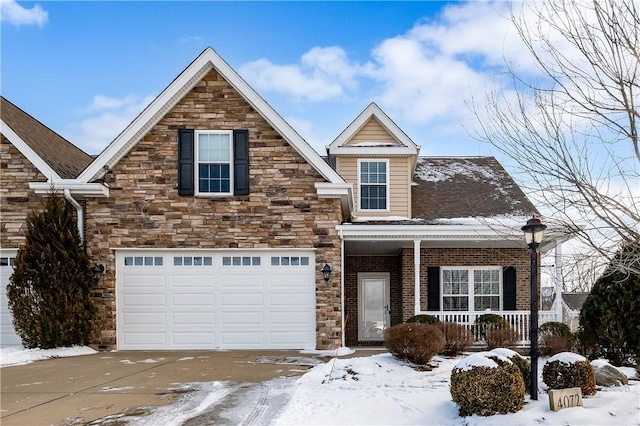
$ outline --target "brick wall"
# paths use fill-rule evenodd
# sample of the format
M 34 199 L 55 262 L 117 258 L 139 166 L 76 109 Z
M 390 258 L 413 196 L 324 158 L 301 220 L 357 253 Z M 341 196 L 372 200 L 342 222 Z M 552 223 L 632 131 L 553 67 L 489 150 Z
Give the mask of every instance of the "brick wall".
M 313 183 L 325 181 L 221 76 L 212 70 L 173 108 L 163 117 L 135 147 L 106 174 L 105 179 L 110 189 L 110 197 L 106 199 L 88 199 L 87 204 L 87 245 L 94 261 L 105 264 L 107 269 L 96 295 L 99 315 L 93 343 L 100 348 L 111 349 L 116 346 L 116 314 L 114 249 L 135 247 L 178 248 L 316 248 L 317 348 L 322 349 L 335 348 L 341 336 L 340 289 L 341 264 L 340 241 L 334 226 L 342 221 L 340 202 L 336 199 L 319 199 Z M 250 158 L 250 195 L 211 198 L 177 195 L 177 134 L 179 127 L 200 130 L 228 130 L 244 128 L 249 130 Z M 319 271 L 326 261 L 333 268 L 332 279 L 326 284 Z
M 35 166 L 14 147 L 3 135 L 0 144 L 0 248 L 18 248 L 24 241 L 25 226 L 26 218 L 29 212 L 42 209 L 41 197 L 33 193 L 28 187 L 29 182 L 46 182 L 47 178 L 38 171 Z

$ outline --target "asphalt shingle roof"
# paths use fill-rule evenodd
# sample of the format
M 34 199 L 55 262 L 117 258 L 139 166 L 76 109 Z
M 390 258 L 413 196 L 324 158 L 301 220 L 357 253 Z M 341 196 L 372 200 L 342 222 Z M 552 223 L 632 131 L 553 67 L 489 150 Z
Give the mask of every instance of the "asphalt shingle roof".
M 0 97 L 0 115 L 3 121 L 39 156 L 63 179 L 71 179 L 77 177 L 88 164 L 92 162 L 93 158 L 9 101 L 3 97 Z
M 520 188 L 497 160 L 493 157 L 420 157 L 417 163 L 412 186 L 412 218 L 426 220 L 476 217 L 487 218 L 501 216 L 529 216 L 539 213 Z

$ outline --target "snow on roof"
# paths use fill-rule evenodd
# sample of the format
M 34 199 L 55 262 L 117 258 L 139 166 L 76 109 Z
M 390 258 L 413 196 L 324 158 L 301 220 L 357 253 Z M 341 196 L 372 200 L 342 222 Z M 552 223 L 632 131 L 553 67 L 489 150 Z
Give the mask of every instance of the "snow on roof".
M 578 354 L 570 352 L 561 352 L 549 358 L 548 362 L 558 361 L 564 364 L 571 364 L 579 362 L 586 361 L 586 358 Z
M 454 368 L 461 371 L 468 371 L 475 367 L 484 367 L 495 368 L 499 366 L 493 358 L 496 358 L 507 363 L 513 363 L 507 357 L 491 352 L 478 352 L 467 357 L 463 359 L 456 364 Z
M 464 158 L 450 160 L 447 164 L 436 165 L 432 164 L 419 170 L 416 170 L 415 177 L 428 182 L 438 182 L 452 180 L 459 175 L 465 176 L 474 179 L 483 178 L 490 181 L 498 183 L 500 178 L 492 169 L 488 168 Z

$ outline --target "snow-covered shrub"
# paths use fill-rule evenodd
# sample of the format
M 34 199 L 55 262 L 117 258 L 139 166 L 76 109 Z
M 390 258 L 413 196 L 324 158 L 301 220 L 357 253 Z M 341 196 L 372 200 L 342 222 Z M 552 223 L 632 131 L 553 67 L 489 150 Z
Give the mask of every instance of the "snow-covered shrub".
M 562 389 L 576 387 L 580 387 L 584 396 L 594 395 L 596 392 L 596 385 L 594 371 L 589 361 L 581 355 L 569 352 L 563 352 L 553 356 L 545 363 L 542 374 L 543 380 L 550 389 Z
M 521 372 L 513 362 L 504 356 L 489 352 L 479 352 L 471 355 L 458 362 L 451 372 L 451 381 L 450 388 L 452 399 L 459 407 L 460 416 L 478 415 L 489 416 L 497 413 L 501 414 L 514 413 L 520 410 L 524 406 L 525 388 Z
M 437 326 L 432 324 L 412 323 L 402 323 L 389 328 L 385 331 L 385 345 L 389 352 L 398 358 L 407 361 L 420 365 L 424 365 L 428 364 L 432 357 L 440 352 L 444 344 L 444 336 Z
M 439 329 L 443 332 L 445 343 L 443 348 L 440 354 L 448 356 L 456 356 L 469 349 L 474 342 L 471 332 L 462 324 L 451 322 L 439 322 L 437 325 Z
M 416 323 L 431 324 L 435 324 L 439 322 L 438 318 L 436 316 L 424 314 L 419 314 L 421 315 L 416 315 L 411 317 L 406 320 L 407 323 Z
M 561 352 L 568 352 L 571 348 L 572 335 L 569 326 L 563 323 L 557 322 L 548 322 L 543 324 L 539 328 L 540 354 L 544 356 L 552 356 Z
M 490 352 L 507 358 L 514 363 L 521 373 L 525 387 L 525 392 L 529 393 L 530 386 L 531 382 L 531 365 L 529 361 L 517 352 L 507 348 L 497 348 L 490 351 Z

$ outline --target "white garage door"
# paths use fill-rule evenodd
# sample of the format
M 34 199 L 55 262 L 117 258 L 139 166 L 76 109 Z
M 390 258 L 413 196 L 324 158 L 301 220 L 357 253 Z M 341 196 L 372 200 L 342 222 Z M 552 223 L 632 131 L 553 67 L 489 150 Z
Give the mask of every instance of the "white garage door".
M 162 249 L 158 250 L 120 250 L 116 252 L 117 272 L 116 276 L 118 348 L 124 350 L 184 349 L 315 349 L 315 259 L 313 251 L 238 250 L 234 251 L 199 250 L 191 251 Z
M 13 272 L 13 262 L 17 251 L 9 251 L 3 250 L 0 254 L 0 346 L 21 345 L 21 339 L 15 332 L 12 323 L 12 317 L 8 307 L 8 301 L 6 295 L 6 287 L 9 282 L 9 278 Z

